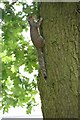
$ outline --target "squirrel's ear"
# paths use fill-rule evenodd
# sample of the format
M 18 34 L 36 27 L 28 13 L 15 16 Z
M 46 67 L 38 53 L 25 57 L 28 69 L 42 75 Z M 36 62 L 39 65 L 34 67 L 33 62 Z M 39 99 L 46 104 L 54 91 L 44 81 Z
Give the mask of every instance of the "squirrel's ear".
M 34 16 L 29 16 L 28 19 L 34 19 Z

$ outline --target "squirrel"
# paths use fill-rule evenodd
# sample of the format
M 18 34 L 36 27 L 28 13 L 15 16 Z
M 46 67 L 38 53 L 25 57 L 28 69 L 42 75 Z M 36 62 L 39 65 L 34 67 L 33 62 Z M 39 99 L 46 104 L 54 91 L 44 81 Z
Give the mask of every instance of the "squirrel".
M 38 59 L 41 71 L 42 71 L 42 74 L 45 80 L 47 77 L 47 76 L 45 64 L 44 57 L 43 49 L 45 45 L 45 41 L 41 35 L 39 29 L 39 28 L 41 24 L 43 19 L 41 18 L 40 17 L 39 21 L 35 22 L 34 16 L 30 16 L 29 18 L 28 16 L 28 20 L 30 27 L 30 36 L 33 43 L 37 50 L 38 54 Z

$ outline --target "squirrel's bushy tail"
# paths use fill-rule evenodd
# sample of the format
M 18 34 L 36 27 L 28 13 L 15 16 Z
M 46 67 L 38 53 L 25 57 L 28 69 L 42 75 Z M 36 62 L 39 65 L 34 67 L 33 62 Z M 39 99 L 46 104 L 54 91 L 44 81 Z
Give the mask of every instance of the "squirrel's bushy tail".
M 38 59 L 41 71 L 44 78 L 45 79 L 47 79 L 47 75 L 45 63 L 43 51 L 42 53 L 41 49 L 38 49 Z

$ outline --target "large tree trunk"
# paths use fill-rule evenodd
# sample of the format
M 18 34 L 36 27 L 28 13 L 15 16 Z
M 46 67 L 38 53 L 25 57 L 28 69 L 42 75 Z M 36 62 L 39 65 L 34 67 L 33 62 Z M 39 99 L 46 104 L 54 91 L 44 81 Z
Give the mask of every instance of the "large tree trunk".
M 47 73 L 47 79 L 45 82 L 40 73 L 40 77 L 38 81 L 38 86 L 40 93 L 41 101 L 42 105 L 42 109 L 43 117 L 46 118 L 78 118 L 79 116 L 79 105 L 78 101 L 79 97 L 78 74 L 78 39 L 80 39 L 79 36 L 79 28 L 78 24 L 80 20 L 80 18 L 79 20 L 80 14 L 78 10 L 77 10 L 79 6 L 80 3 L 47 3 L 43 2 L 45 3 L 41 3 L 40 8 L 40 14 L 43 18 L 43 22 L 42 27 L 43 35 L 45 39 L 46 43 L 45 48 L 45 57 Z

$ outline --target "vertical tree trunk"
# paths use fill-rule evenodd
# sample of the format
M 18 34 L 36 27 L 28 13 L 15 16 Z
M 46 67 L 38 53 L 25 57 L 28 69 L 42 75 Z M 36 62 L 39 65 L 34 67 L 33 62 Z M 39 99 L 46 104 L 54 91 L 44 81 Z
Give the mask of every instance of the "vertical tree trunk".
M 40 14 L 42 18 L 43 16 L 43 22 L 42 27 L 43 35 L 45 39 L 46 43 L 45 48 L 45 57 L 47 73 L 47 79 L 45 82 L 40 73 L 40 77 L 38 81 L 38 86 L 40 93 L 41 101 L 42 105 L 42 109 L 43 117 L 46 118 L 78 118 L 79 114 L 79 111 L 78 106 L 79 108 L 78 99 L 79 98 L 78 93 L 79 88 L 78 85 L 78 46 L 78 39 L 80 39 L 79 37 L 78 24 L 80 19 L 78 19 L 80 15 L 80 14 L 78 11 L 77 13 L 78 5 L 80 3 L 47 3 L 43 2 L 45 3 L 41 3 L 40 8 Z

